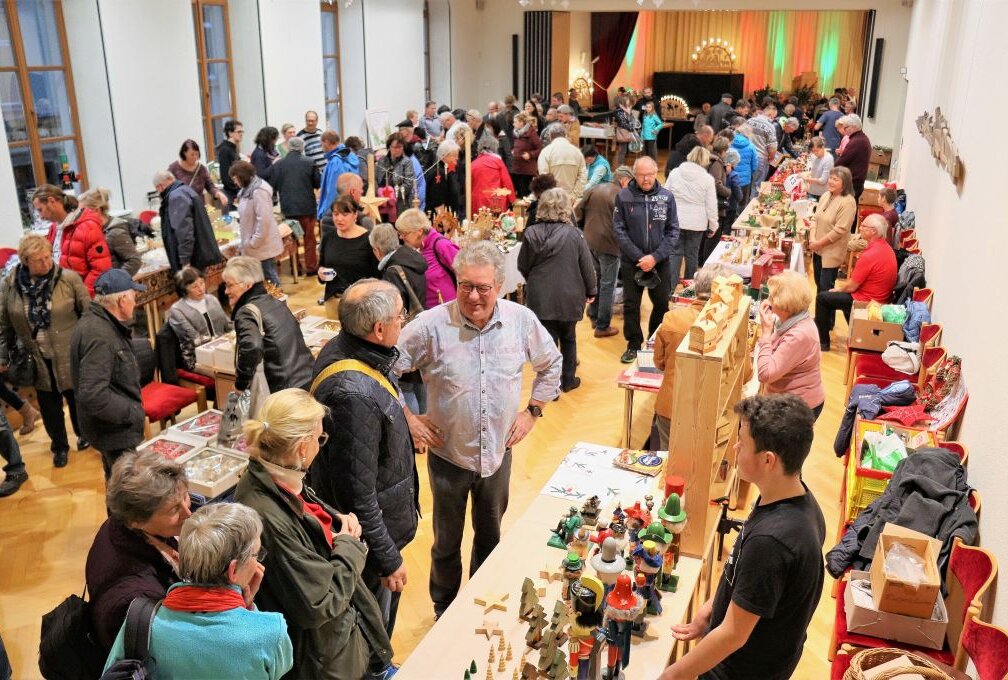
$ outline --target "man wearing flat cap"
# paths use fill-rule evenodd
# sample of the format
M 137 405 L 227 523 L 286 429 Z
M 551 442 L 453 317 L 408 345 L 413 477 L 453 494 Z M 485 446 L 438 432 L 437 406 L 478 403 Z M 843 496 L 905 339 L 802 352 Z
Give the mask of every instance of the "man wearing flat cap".
M 723 93 L 719 102 L 713 106 L 708 114 L 708 124 L 716 133 L 728 126 L 727 123 L 735 113 L 732 104 L 734 98 L 731 93 Z

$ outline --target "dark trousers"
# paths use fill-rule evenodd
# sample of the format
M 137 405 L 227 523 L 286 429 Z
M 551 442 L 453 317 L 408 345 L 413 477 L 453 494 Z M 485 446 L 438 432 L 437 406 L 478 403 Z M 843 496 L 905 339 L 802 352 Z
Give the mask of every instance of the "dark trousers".
M 721 236 L 730 234 L 732 221 L 728 221 L 726 214 L 719 216 L 719 231 L 709 238 L 705 233 L 700 249 L 699 262 L 699 266 L 703 267 L 721 240 Z
M 507 450 L 497 471 L 485 479 L 477 472 L 461 468 L 432 453 L 428 455 L 428 467 L 433 499 L 433 522 L 434 540 L 431 551 L 430 592 L 436 615 L 443 613 L 458 594 L 462 575 L 461 547 L 467 503 L 471 493 L 473 503 L 471 513 L 474 536 L 469 572 L 471 577 L 500 541 L 500 523 L 508 505 L 511 464 L 511 451 Z
M 838 268 L 834 267 L 826 268 L 822 267 L 822 259 L 819 254 L 814 253 L 812 258 L 815 284 L 818 293 L 829 291 L 835 284 L 837 278 Z
M 71 389 L 64 392 L 36 390 L 40 411 L 45 429 L 51 441 L 51 453 L 70 450 L 65 424 L 64 401 L 68 407 L 73 430 L 77 437 L 81 436 L 77 415 L 75 396 Z M 57 384 L 51 361 L 45 359 L 45 365 L 49 372 L 50 383 L 53 387 Z
M 3 469 L 7 476 L 23 473 L 25 468 L 18 443 L 13 433 L 12 428 L 5 415 L 2 409 L 0 409 L 0 455 L 6 462 Z
M 624 321 L 623 332 L 629 349 L 638 350 L 643 346 L 644 340 L 640 325 L 640 306 L 644 289 L 635 281 L 635 275 L 638 270 L 635 264 L 624 260 L 621 268 L 624 302 Z M 656 265 L 661 281 L 656 287 L 647 291 L 652 304 L 652 310 L 649 321 L 648 337 L 650 337 L 660 325 L 664 315 L 668 309 L 668 303 L 671 292 L 678 281 L 678 271 L 674 272 L 668 261 Z
M 850 233 L 855 233 L 858 231 L 859 221 L 859 213 L 860 197 L 864 190 L 864 183 L 863 181 L 859 183 L 854 183 L 852 188 L 855 199 L 856 208 L 853 221 L 850 228 Z
M 111 471 L 114 464 L 122 455 L 135 451 L 133 448 L 128 448 L 124 449 L 118 449 L 107 451 L 99 451 L 101 455 L 104 474 L 106 483 L 110 477 Z
M 644 151 L 645 155 L 653 159 L 657 162 L 658 156 L 658 152 L 657 139 L 653 139 L 651 140 L 644 140 Z
M 303 242 L 304 254 L 304 274 L 312 274 L 316 272 L 318 268 L 318 260 L 316 230 L 317 221 L 314 216 L 302 216 L 296 218 L 304 232 Z
M 739 213 L 741 213 L 749 203 L 752 197 L 753 187 L 755 185 L 751 184 L 741 187 L 742 194 L 742 198 L 740 202 L 739 209 Z M 756 189 L 758 192 L 758 185 Z
M 382 613 L 386 631 L 390 639 L 393 633 L 401 594 L 400 592 L 393 592 L 381 585 L 380 575 L 370 566 L 366 566 L 362 574 L 362 578 L 365 584 L 374 596 Z
M 670 286 L 670 294 L 674 292 L 678 282 L 682 264 L 685 260 L 685 271 L 683 275 L 684 279 L 692 279 L 698 267 L 700 253 L 707 231 L 696 231 L 681 229 L 679 235 L 679 241 L 673 253 L 669 259 L 670 267 L 674 281 Z
M 530 186 L 532 175 L 518 174 L 513 174 L 512 177 L 516 194 L 518 198 L 523 198 L 529 195 L 530 191 Z
M 24 405 L 24 400 L 19 396 L 15 390 L 10 387 L 4 379 L 0 379 L 0 399 L 16 410 L 20 410 Z
M 836 310 L 843 311 L 845 317 L 849 323 L 853 300 L 851 293 L 823 291 L 819 293 L 816 298 L 815 322 L 818 330 L 820 342 L 826 345 L 830 340 L 830 333 L 834 326 Z
M 562 367 L 561 388 L 566 389 L 572 387 L 575 378 L 577 361 L 576 322 L 572 321 L 540 320 L 542 324 L 559 347 L 562 357 Z
M 629 143 L 616 143 L 617 148 L 615 158 L 611 167 L 615 168 L 622 165 L 628 152 Z
M 824 406 L 824 402 L 817 406 L 812 409 L 816 422 L 823 411 Z

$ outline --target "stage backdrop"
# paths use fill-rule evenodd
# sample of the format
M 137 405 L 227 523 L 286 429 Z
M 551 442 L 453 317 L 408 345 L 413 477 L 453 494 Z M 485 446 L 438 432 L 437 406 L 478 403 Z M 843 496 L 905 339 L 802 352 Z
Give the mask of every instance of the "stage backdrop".
M 627 47 L 623 63 L 608 89 L 613 94 L 618 86 L 642 87 L 649 84 L 654 71 L 691 71 L 693 66 L 691 55 L 700 41 L 720 38 L 732 45 L 737 56 L 735 70 L 744 74 L 744 90 L 747 95 L 767 84 L 778 90 L 791 91 L 793 78 L 806 72 L 814 72 L 818 75 L 817 91 L 831 93 L 836 87 L 847 87 L 857 93 L 861 79 L 866 12 L 860 11 L 716 11 L 639 11 L 636 27 Z M 701 102 L 688 102 L 693 107 Z

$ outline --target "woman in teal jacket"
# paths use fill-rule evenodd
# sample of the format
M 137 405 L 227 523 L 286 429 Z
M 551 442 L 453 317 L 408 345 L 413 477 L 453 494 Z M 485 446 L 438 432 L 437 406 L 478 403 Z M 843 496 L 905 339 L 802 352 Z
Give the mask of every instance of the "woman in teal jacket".
M 644 107 L 643 111 L 644 115 L 642 122 L 642 139 L 644 143 L 645 150 L 645 154 L 649 156 L 657 161 L 658 156 L 657 141 L 657 137 L 664 124 L 661 118 L 655 113 L 653 102 L 648 102 Z

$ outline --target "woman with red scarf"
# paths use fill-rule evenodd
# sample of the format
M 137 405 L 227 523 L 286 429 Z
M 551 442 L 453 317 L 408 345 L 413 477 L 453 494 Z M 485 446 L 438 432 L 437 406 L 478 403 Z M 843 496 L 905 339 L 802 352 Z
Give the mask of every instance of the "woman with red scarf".
M 260 678 L 270 680 L 282 677 L 292 666 L 292 647 L 283 615 L 258 611 L 253 602 L 265 572 L 262 562 L 266 554 L 260 543 L 262 524 L 255 511 L 237 503 L 217 503 L 202 507 L 183 524 L 178 544 L 179 573 L 183 581 L 171 587 L 155 615 L 149 638 L 150 656 L 156 660 L 158 677 Z M 120 630 L 106 664 L 106 670 L 125 657 L 125 623 Z
M 344 515 L 326 506 L 304 482 L 305 474 L 327 439 L 322 426 L 328 410 L 302 389 L 280 390 L 266 398 L 255 420 L 249 419 L 243 427 L 251 454 L 249 465 L 236 490 L 234 499 L 254 509 L 262 519 L 265 577 L 254 599 L 263 610 L 283 613 L 293 647 L 293 666 L 287 678 L 350 680 L 385 680 L 394 674 L 391 646 L 377 602 L 361 578 L 368 548 L 360 541 L 361 527 L 354 514 Z

